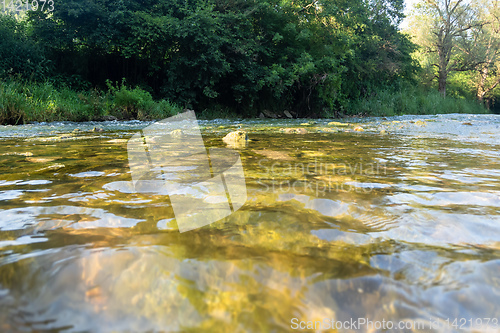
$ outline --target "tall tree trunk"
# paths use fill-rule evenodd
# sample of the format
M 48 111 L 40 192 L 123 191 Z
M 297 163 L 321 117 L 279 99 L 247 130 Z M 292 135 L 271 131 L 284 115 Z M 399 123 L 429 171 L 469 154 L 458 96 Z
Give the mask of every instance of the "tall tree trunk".
M 444 54 L 444 52 L 443 51 L 440 55 L 438 70 L 438 90 L 445 99 L 446 95 L 446 90 L 448 71 L 448 63 L 447 58 Z
M 438 91 L 443 95 L 441 96 L 446 97 L 446 90 L 447 78 L 448 72 L 447 74 L 446 68 L 442 69 L 439 69 L 438 78 L 438 82 L 439 86 L 438 87 Z
M 496 88 L 500 83 L 500 75 L 497 75 L 493 82 L 491 82 L 487 83 L 488 76 L 490 75 L 489 66 L 491 65 L 491 61 L 488 61 L 479 71 L 479 78 L 477 90 L 477 94 L 476 94 L 478 101 L 482 102 L 487 94 Z
M 486 93 L 485 84 L 488 74 L 488 68 L 489 67 L 485 66 L 480 71 L 478 86 L 477 91 L 477 97 L 478 101 L 482 102 Z
M 444 27 L 442 27 L 437 35 L 437 45 L 439 59 L 438 66 L 438 90 L 445 99 L 446 96 L 446 92 L 447 78 L 449 70 L 449 61 L 453 45 L 451 42 L 449 29 L 448 25 Z

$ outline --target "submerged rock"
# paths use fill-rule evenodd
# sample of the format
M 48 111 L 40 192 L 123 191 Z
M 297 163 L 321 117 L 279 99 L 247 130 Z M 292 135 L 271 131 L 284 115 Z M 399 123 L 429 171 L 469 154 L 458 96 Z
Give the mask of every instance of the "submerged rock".
M 129 141 L 126 139 L 114 139 L 106 141 L 108 143 L 126 143 Z
M 334 121 L 335 122 L 330 122 L 326 125 L 331 126 L 339 126 L 343 127 L 345 126 L 349 126 L 349 124 L 347 123 L 336 122 Z
M 325 128 L 321 128 L 320 131 L 322 132 L 331 133 L 335 133 L 339 132 L 339 129 L 333 128 L 323 127 Z
M 34 173 L 36 173 L 48 171 L 53 171 L 61 169 L 61 168 L 65 168 L 65 166 L 64 164 L 56 163 L 40 169 L 34 171 Z
M 52 161 L 56 160 L 56 158 L 52 158 L 34 157 L 27 157 L 26 160 L 33 163 L 43 163 L 52 162 Z
M 304 128 L 281 128 L 280 131 L 284 132 L 286 134 L 306 134 L 309 132 Z
M 26 141 L 31 142 L 31 141 L 52 142 L 57 142 L 71 140 L 87 140 L 96 138 L 100 138 L 99 137 L 98 135 L 81 135 L 79 136 L 72 132 L 63 135 L 46 137 L 39 137 L 27 138 Z
M 239 130 L 228 133 L 223 139 L 223 141 L 228 145 L 234 147 L 241 147 L 246 145 L 248 141 L 248 135 L 245 131 Z
M 252 152 L 262 155 L 270 159 L 283 160 L 293 160 L 293 158 L 285 152 L 272 150 L 252 150 Z
M 360 132 L 364 131 L 363 127 L 359 126 L 358 126 L 354 128 L 354 131 L 359 132 Z
M 179 138 L 183 136 L 184 133 L 183 133 L 181 129 L 176 129 L 172 131 L 171 130 L 170 135 L 175 138 Z
M 9 153 L 4 153 L 2 154 L 3 156 L 14 155 L 29 157 L 27 156 L 33 156 L 33 153 L 31 152 L 7 152 Z
M 279 117 L 274 113 L 264 109 L 263 111 L 262 109 L 262 113 L 265 117 L 269 118 L 276 119 Z

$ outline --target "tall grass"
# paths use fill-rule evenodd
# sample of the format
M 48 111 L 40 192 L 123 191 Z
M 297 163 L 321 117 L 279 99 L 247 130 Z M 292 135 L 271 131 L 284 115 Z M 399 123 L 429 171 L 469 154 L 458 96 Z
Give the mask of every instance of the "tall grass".
M 80 121 L 101 120 L 105 116 L 113 116 L 119 119 L 136 119 L 145 120 L 162 119 L 179 113 L 181 108 L 167 100 L 154 101 L 149 93 L 139 88 L 129 88 L 124 83 L 108 91 L 92 90 L 79 92 L 66 88 L 57 88 L 48 82 L 42 83 L 15 81 L 0 82 L 0 124 L 20 124 L 32 122 L 67 121 Z
M 23 123 L 24 120 L 23 117 L 26 112 L 31 112 L 31 108 L 26 97 L 20 90 L 19 84 L 8 84 L 0 83 L 0 124 L 8 123 L 9 124 L 14 124 Z
M 463 98 L 449 97 L 443 98 L 439 92 L 434 90 L 427 90 L 410 86 L 400 90 L 382 90 L 371 96 L 355 100 L 347 104 L 346 113 L 350 115 L 362 114 L 376 116 L 387 116 L 411 114 L 419 115 L 430 114 L 461 113 L 488 113 L 488 110 L 481 104 L 476 101 Z

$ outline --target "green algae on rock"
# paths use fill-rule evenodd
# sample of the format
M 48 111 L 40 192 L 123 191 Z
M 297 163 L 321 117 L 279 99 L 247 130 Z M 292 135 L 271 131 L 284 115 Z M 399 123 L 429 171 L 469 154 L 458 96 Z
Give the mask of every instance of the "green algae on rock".
M 309 132 L 304 128 L 281 128 L 280 131 L 286 134 L 306 134 Z
M 237 148 L 246 146 L 248 142 L 248 135 L 246 131 L 239 130 L 228 133 L 223 139 L 224 144 L 225 142 L 228 146 Z
M 57 164 L 52 164 L 48 166 L 44 167 L 40 169 L 35 170 L 34 173 L 40 173 L 48 171 L 55 171 L 60 169 L 65 168 L 65 165 L 60 163 L 55 163 Z
M 334 122 L 330 122 L 326 125 L 331 126 L 338 126 L 343 127 L 350 126 L 350 124 L 348 123 L 344 123 L 333 121 Z

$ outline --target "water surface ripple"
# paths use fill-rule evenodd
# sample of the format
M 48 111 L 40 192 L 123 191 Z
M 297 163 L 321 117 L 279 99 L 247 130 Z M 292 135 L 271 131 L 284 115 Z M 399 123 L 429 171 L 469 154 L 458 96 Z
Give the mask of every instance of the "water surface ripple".
M 206 147 L 226 147 L 221 138 L 238 127 L 248 131 L 251 142 L 238 148 L 246 177 L 248 201 L 242 208 L 225 219 L 199 229 L 179 234 L 169 197 L 157 192 L 139 193 L 133 188 L 127 155 L 127 140 L 150 122 L 47 123 L 19 126 L 0 126 L 0 332 L 291 332 L 294 317 L 300 321 L 332 319 L 340 321 L 362 318 L 415 324 L 408 332 L 500 331 L 500 117 L 493 115 L 450 115 L 373 118 L 339 120 L 226 120 L 200 121 Z M 306 128 L 307 134 L 287 134 L 282 128 Z M 367 326 L 339 331 L 380 331 Z M 104 128 L 102 132 L 91 131 L 96 126 Z

